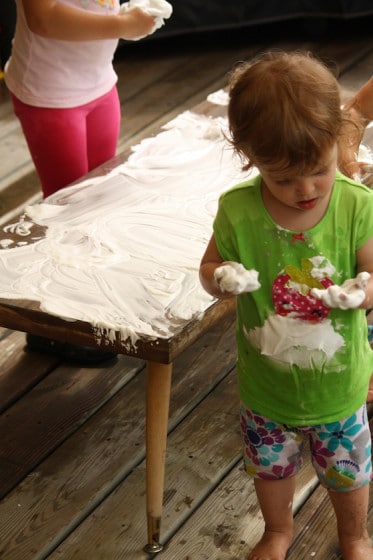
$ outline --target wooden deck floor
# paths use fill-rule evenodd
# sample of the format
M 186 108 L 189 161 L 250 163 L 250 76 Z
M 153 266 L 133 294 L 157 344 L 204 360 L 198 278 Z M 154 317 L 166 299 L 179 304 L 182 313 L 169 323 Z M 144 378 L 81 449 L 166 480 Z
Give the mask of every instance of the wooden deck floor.
M 122 356 L 105 368 L 78 368 L 41 354 L 24 352 L 24 334 L 0 328 L 0 560 L 143 560 L 151 557 L 142 550 L 146 542 L 144 438 L 145 388 L 144 361 Z M 175 361 L 171 399 L 162 538 L 164 549 L 158 556 L 164 560 L 243 560 L 263 529 L 252 485 L 242 470 L 238 426 L 233 317 L 229 317 L 192 345 Z M 119 151 L 160 130 L 160 126 L 184 110 L 189 109 L 226 84 L 227 74 L 235 63 L 268 48 L 305 48 L 318 54 L 335 68 L 346 96 L 350 96 L 370 77 L 373 65 L 373 39 L 365 32 L 351 34 L 293 37 L 283 32 L 273 34 L 273 40 L 261 41 L 261 34 L 250 30 L 245 34 L 211 36 L 198 47 L 193 47 L 186 41 L 176 46 L 170 43 L 125 49 L 116 62 L 124 116 Z M 324 491 L 318 485 L 308 459 L 299 480 L 294 506 L 296 527 L 294 543 L 288 555 L 289 560 L 339 560 L 333 515 Z M 1 171 L 0 211 L 8 216 L 28 200 L 39 196 L 38 185 L 17 123 L 11 113 L 7 93 L 3 84 L 0 103 Z M 373 534 L 373 512 L 371 508 L 369 523 Z

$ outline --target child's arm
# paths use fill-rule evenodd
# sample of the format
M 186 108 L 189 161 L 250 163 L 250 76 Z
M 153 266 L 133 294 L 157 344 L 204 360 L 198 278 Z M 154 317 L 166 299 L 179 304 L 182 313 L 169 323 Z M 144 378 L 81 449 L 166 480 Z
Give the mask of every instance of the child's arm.
M 155 18 L 137 8 L 123 14 L 113 15 L 104 15 L 81 10 L 71 6 L 59 3 L 55 0 L 22 0 L 26 21 L 31 31 L 44 37 L 70 41 L 85 41 L 105 39 L 117 39 L 121 38 L 130 40 L 151 33 L 154 26 Z
M 214 276 L 216 268 L 222 265 L 223 261 L 218 251 L 214 236 L 212 236 L 209 242 L 201 261 L 199 273 L 201 284 L 206 291 L 215 297 L 224 298 L 231 296 L 231 294 L 223 293 L 218 284 Z
M 368 123 L 373 120 L 373 77 L 366 82 L 356 94 L 356 95 L 347 102 L 343 109 L 344 116 L 346 117 L 347 121 L 344 127 L 344 132 L 340 137 L 338 144 L 338 165 L 340 170 L 346 175 L 358 180 L 361 173 L 361 167 L 357 160 L 358 149 Z
M 223 261 L 217 248 L 214 236 L 212 236 L 201 262 L 200 269 L 200 280 L 202 285 L 207 292 L 216 297 L 225 298 L 240 294 L 257 290 L 260 286 L 258 279 L 258 272 L 254 270 L 248 270 L 240 263 L 229 261 Z

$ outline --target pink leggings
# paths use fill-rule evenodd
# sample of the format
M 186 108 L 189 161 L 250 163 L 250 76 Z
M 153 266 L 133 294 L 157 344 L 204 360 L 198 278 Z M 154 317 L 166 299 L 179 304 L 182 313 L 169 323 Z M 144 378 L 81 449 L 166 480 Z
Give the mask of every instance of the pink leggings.
M 116 85 L 111 91 L 95 100 L 84 105 L 72 108 L 45 108 L 26 105 L 12 94 L 14 111 L 19 120 L 41 183 L 44 197 L 49 195 L 71 183 L 114 156 L 116 151 L 119 134 L 120 122 L 120 104 Z

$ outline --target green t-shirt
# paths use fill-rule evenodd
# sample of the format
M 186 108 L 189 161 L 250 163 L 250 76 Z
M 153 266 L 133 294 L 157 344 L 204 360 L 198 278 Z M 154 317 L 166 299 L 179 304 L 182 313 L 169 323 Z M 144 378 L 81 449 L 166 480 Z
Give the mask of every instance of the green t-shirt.
M 367 325 L 364 309 L 344 310 L 327 308 L 323 303 L 310 295 L 311 287 L 326 287 L 334 283 L 340 285 L 346 280 L 356 276 L 356 252 L 373 234 L 373 192 L 337 173 L 329 205 L 324 216 L 316 226 L 302 233 L 285 230 L 275 223 L 263 205 L 261 194 L 261 177 L 257 176 L 229 190 L 220 197 L 218 211 L 214 223 L 214 233 L 219 253 L 223 259 L 242 263 L 247 268 L 259 271 L 260 290 L 237 296 L 237 363 L 240 397 L 245 404 L 260 414 L 291 425 L 312 425 L 335 421 L 349 416 L 365 402 L 370 375 L 373 371 L 373 352 L 367 339 Z

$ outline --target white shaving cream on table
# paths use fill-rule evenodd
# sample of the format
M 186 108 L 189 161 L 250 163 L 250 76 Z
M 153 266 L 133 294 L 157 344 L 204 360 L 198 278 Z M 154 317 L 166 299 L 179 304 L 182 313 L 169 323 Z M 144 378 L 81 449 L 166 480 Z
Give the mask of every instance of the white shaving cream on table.
M 70 320 L 82 320 L 94 325 L 98 338 L 104 333 L 110 340 L 119 332 L 123 345 L 128 337 L 134 346 L 139 337 L 170 338 L 176 329 L 202 314 L 215 301 L 201 287 L 198 274 L 200 261 L 209 239 L 220 193 L 247 177 L 241 172 L 241 162 L 234 156 L 221 131 L 226 125 L 225 119 L 217 119 L 186 112 L 170 123 L 156 136 L 145 140 L 136 146 L 127 162 L 117 167 L 108 175 L 60 190 L 43 202 L 27 208 L 23 223 L 13 224 L 13 228 L 30 234 L 30 244 L 24 245 L 27 235 L 17 244 L 3 238 L 0 253 L 0 298 L 33 300 L 39 303 L 42 311 Z M 45 228 L 45 236 L 32 238 L 34 229 Z

